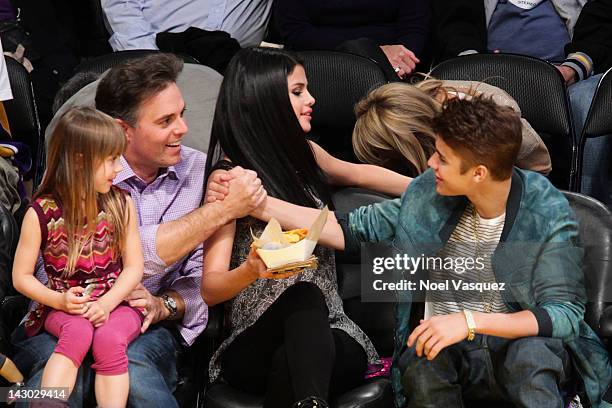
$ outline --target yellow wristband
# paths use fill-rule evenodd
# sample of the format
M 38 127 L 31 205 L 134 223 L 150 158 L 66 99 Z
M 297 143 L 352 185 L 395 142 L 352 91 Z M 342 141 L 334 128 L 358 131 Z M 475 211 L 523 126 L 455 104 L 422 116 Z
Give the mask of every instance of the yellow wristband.
M 468 329 L 467 340 L 469 341 L 473 341 L 475 337 L 476 329 L 476 325 L 473 317 L 472 312 L 466 309 L 463 309 L 463 313 L 465 317 Z

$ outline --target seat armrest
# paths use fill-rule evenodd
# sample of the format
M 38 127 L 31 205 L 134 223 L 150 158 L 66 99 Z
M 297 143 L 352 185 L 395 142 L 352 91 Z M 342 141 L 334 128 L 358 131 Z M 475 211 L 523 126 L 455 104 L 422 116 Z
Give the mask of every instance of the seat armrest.
M 599 323 L 599 328 L 598 332 L 599 336 L 603 338 L 608 340 L 612 340 L 612 305 L 605 308 L 600 318 Z
M 0 306 L 0 318 L 3 324 L 11 331 L 17 327 L 28 311 L 29 299 L 22 295 L 10 295 L 2 299 Z
M 210 307 L 209 306 L 208 314 L 208 318 L 207 325 L 204 331 L 201 335 L 202 336 L 209 339 L 217 339 L 221 338 L 224 334 L 224 318 L 225 308 L 223 303 Z
M 364 408 L 394 407 L 394 399 L 390 380 L 386 378 L 378 378 L 370 380 L 364 384 L 353 389 L 341 395 L 332 406 L 339 408 L 351 408 L 355 407 Z

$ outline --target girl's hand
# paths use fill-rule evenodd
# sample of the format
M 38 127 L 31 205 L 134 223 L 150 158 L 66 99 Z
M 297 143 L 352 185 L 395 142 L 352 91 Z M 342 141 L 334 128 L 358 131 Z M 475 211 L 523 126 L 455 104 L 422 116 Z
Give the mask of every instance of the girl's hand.
M 96 328 L 102 325 L 108 320 L 110 312 L 109 308 L 101 301 L 94 301 L 86 304 L 86 309 L 83 317 L 89 320 L 92 324 Z
M 89 301 L 90 297 L 89 295 L 79 296 L 86 290 L 80 286 L 78 287 L 73 287 L 62 293 L 61 301 L 60 306 L 60 310 L 65 312 L 71 314 L 79 315 L 84 313 L 86 309 L 86 303 Z
M 283 279 L 288 278 L 297 274 L 301 272 L 301 271 L 282 273 L 273 273 L 269 272 L 267 267 L 265 264 L 257 254 L 255 249 L 251 249 L 250 253 L 245 261 L 245 266 L 248 271 L 253 275 L 255 279 L 263 278 L 266 279 Z
M 209 178 L 206 193 L 205 203 L 211 203 L 217 201 L 222 201 L 229 193 L 229 181 L 233 178 L 231 174 L 227 170 L 218 169 L 213 172 Z

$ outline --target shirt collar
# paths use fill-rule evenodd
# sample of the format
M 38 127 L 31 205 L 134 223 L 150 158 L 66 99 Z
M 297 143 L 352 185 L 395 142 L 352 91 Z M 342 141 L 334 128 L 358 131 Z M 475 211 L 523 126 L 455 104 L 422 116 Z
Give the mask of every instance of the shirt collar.
M 137 179 L 144 183 L 144 182 L 133 170 L 123 155 L 122 155 L 120 159 L 121 164 L 123 168 L 121 172 L 118 174 L 114 180 L 114 184 L 118 184 L 133 178 Z M 160 169 L 158 175 L 154 181 L 167 176 L 171 178 L 180 180 L 182 175 L 178 172 L 176 167 L 174 165 L 166 168 Z
M 520 205 L 523 193 L 523 182 L 516 168 L 514 168 L 512 173 L 511 186 L 506 206 L 506 211 L 504 227 L 500 238 L 500 242 L 505 242 L 515 221 Z M 442 242 L 447 242 L 458 223 L 469 202 L 465 196 L 451 198 L 457 204 L 451 212 L 450 216 L 447 221 L 442 227 L 439 234 Z

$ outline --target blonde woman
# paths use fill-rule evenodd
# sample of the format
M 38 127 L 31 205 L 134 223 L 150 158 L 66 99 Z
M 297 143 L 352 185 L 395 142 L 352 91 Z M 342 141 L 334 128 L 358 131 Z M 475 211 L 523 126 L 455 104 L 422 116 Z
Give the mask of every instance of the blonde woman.
M 393 83 L 384 85 L 372 91 L 355 106 L 357 118 L 353 133 L 353 147 L 356 155 L 361 161 L 385 167 L 405 175 L 414 177 L 427 170 L 427 160 L 434 151 L 435 135 L 431 128 L 430 121 L 448 98 L 468 98 L 475 95 L 483 95 L 491 97 L 497 104 L 510 107 L 520 114 L 520 109 L 515 101 L 503 90 L 485 83 L 473 81 L 444 81 L 433 79 L 427 79 L 414 85 L 402 83 Z M 525 119 L 521 119 L 522 125 L 522 143 L 516 165 L 522 168 L 548 174 L 552 168 L 549 154 L 544 142 Z

